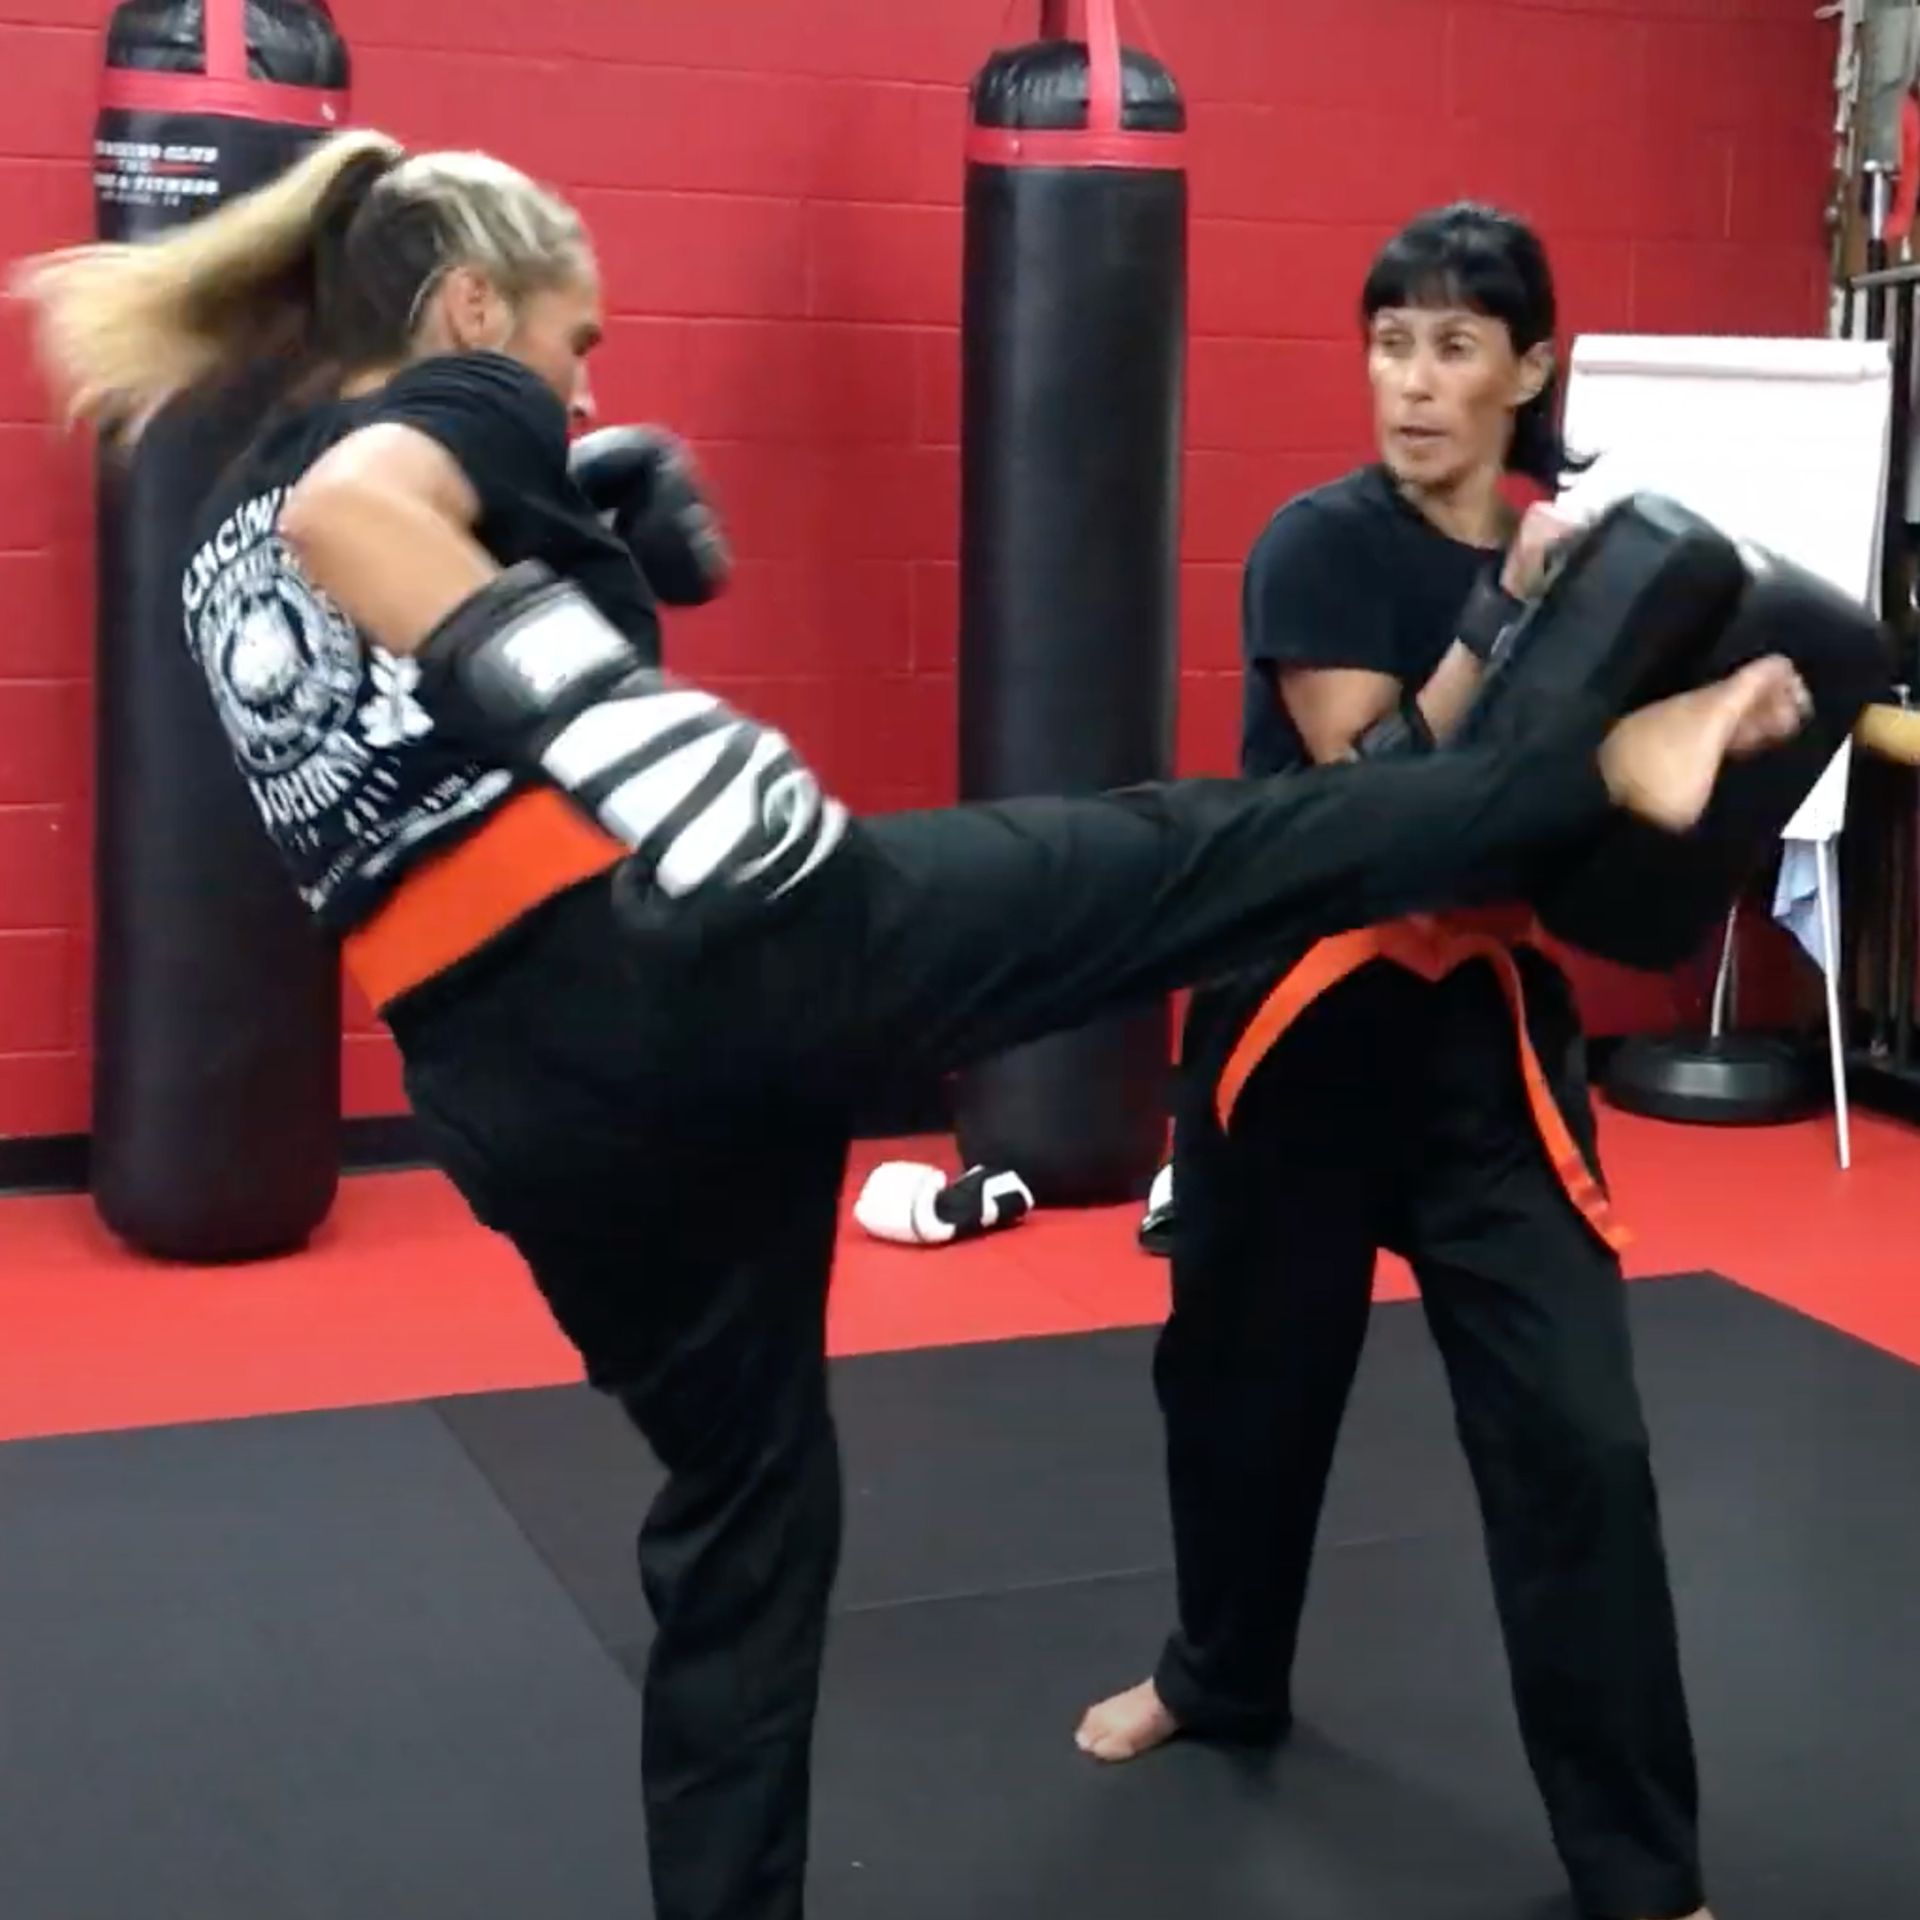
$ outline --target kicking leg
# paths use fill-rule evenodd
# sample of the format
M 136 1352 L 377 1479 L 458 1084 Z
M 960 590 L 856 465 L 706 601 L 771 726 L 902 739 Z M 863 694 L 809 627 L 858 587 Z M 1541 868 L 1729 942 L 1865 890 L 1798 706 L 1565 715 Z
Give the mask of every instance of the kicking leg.
M 1802 720 L 1805 691 L 1784 661 L 1761 661 L 1726 682 L 1632 713 L 1603 736 L 1594 716 L 1554 724 L 1553 737 L 1387 764 L 1325 768 L 1265 783 L 1189 782 L 1085 801 L 1043 800 L 877 819 L 855 832 L 778 734 L 637 664 L 625 642 L 574 590 L 515 570 L 464 602 L 422 649 L 421 697 L 454 733 L 540 770 L 637 852 L 620 877 L 636 938 L 703 926 L 740 933 L 806 924 L 858 972 L 862 1036 L 884 1072 L 899 1068 L 903 1043 L 925 1064 L 960 1064 L 1300 941 L 1416 911 L 1521 895 L 1540 855 L 1588 832 L 1615 804 L 1676 831 L 1701 817 L 1725 755 L 1789 734 Z M 823 890 L 850 913 L 805 909 Z
M 1418 911 L 1519 897 L 1536 865 L 1593 820 L 1610 792 L 1679 826 L 1706 806 L 1721 757 L 1737 743 L 1748 751 L 1798 721 L 1799 695 L 1791 671 L 1762 663 L 1745 678 L 1641 710 L 1613 729 L 1593 762 L 1561 742 L 1364 766 L 1335 766 L 1261 782 L 1190 781 L 1083 800 L 1045 799 L 884 817 L 863 823 L 852 858 L 866 862 L 866 929 L 858 1012 L 874 1067 L 952 1068 L 1261 957 L 1300 949 L 1317 937 Z

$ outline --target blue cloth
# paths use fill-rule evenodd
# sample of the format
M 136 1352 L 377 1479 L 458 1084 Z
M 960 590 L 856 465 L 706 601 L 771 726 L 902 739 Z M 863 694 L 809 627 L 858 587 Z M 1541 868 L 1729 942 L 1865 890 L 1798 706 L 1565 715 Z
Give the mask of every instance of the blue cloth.
M 1825 974 L 1825 955 L 1819 903 L 1820 847 L 1813 841 L 1788 840 L 1783 846 L 1772 911 L 1776 923 L 1784 927 Z

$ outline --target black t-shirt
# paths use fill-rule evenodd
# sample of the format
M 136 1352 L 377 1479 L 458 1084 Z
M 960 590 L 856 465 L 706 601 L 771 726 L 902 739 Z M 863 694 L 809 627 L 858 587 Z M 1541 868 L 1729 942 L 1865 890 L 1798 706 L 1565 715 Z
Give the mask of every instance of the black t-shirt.
M 1244 717 L 1242 771 L 1255 776 L 1291 771 L 1311 758 L 1278 693 L 1282 667 L 1367 670 L 1394 676 L 1411 694 L 1425 684 L 1451 646 L 1467 599 L 1481 573 L 1498 563 L 1497 553 L 1448 538 L 1403 498 L 1382 466 L 1367 466 L 1293 500 L 1277 513 L 1253 547 L 1243 582 Z M 1322 1140 L 1348 1141 L 1359 1155 L 1383 1150 L 1384 1127 L 1400 1110 L 1379 1104 L 1412 1086 L 1433 1087 L 1443 1063 L 1461 1057 L 1477 1068 L 1490 1044 L 1510 1058 L 1505 1006 L 1486 983 L 1468 972 L 1434 986 L 1383 962 L 1363 968 L 1322 997 L 1285 1037 L 1285 1099 Z M 1207 1018 L 1235 1033 L 1269 983 L 1259 981 L 1224 995 Z
M 568 422 L 561 400 L 521 364 L 498 354 L 459 354 L 418 362 L 369 397 L 324 402 L 269 423 L 205 506 L 183 584 L 185 630 L 255 803 L 307 906 L 329 927 L 346 929 L 363 920 L 408 865 L 477 825 L 517 787 L 516 774 L 475 760 L 439 738 L 412 693 L 418 669 L 365 640 L 332 602 L 308 581 L 276 529 L 292 487 L 328 448 L 355 430 L 380 422 L 400 423 L 432 437 L 458 462 L 481 504 L 476 536 L 501 565 L 537 558 L 576 583 L 653 664 L 659 658 L 659 628 L 652 598 L 624 544 L 605 530 L 567 474 Z
M 1373 464 L 1295 499 L 1276 514 L 1252 549 L 1243 580 L 1243 773 L 1268 776 L 1307 764 L 1308 752 L 1278 693 L 1281 668 L 1364 669 L 1397 677 L 1411 694 L 1424 685 L 1451 646 L 1458 618 L 1477 579 L 1496 556 L 1443 535 L 1404 500 L 1383 468 Z

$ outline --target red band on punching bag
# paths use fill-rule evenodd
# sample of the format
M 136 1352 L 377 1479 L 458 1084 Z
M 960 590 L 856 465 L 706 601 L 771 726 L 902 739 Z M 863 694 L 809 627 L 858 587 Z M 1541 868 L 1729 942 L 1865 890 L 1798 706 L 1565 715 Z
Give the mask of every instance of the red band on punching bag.
M 221 80 L 202 75 L 115 69 L 104 73 L 99 103 L 105 111 L 173 115 L 205 115 L 322 132 L 346 125 L 349 103 L 347 94 L 249 79 Z
M 1186 164 L 1186 137 L 1182 134 L 1143 132 L 1086 133 L 1075 130 L 1042 131 L 976 127 L 969 131 L 964 158 L 970 163 L 1007 168 L 1112 168 L 1146 170 L 1181 170 Z

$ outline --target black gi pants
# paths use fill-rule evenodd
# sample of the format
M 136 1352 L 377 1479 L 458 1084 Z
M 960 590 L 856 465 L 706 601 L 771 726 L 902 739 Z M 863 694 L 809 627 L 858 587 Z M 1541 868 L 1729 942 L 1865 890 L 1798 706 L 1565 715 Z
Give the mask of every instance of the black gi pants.
M 1377 961 L 1314 1004 L 1245 1087 L 1230 1136 L 1220 1132 L 1208 1097 L 1227 995 L 1196 996 L 1188 1033 L 1210 1068 L 1185 1080 L 1176 1121 L 1173 1310 L 1155 1354 L 1177 1554 L 1179 1623 L 1155 1676 L 1166 1705 L 1194 1733 L 1271 1740 L 1286 1728 L 1297 1634 L 1331 1458 L 1367 1323 L 1377 1248 L 1408 1256 L 1451 1383 L 1460 1437 L 1476 1484 L 1523 1740 L 1578 1900 L 1596 1916 L 1688 1915 L 1702 1903 L 1695 1769 L 1648 1442 L 1636 1387 L 1619 1262 L 1568 1200 L 1540 1144 L 1519 1074 L 1512 1018 L 1491 968 L 1473 961 L 1435 986 Z M 1522 953 L 1531 1030 L 1572 1132 L 1595 1165 L 1578 1025 L 1564 978 L 1544 957 Z
M 637 939 L 622 929 L 610 879 L 572 890 L 459 968 L 389 1010 L 414 1106 L 440 1161 L 483 1221 L 513 1239 L 596 1385 L 617 1396 L 670 1474 L 639 1535 L 639 1571 L 658 1626 L 646 1687 L 642 1769 L 658 1920 L 792 1920 L 803 1911 L 810 1737 L 840 1525 L 840 1474 L 824 1364 L 824 1310 L 853 1109 L 893 1073 L 948 1069 L 1300 940 L 1416 909 L 1512 896 L 1538 857 L 1597 824 L 1606 799 L 1585 742 L 1252 782 L 1196 782 L 1089 801 L 1044 801 L 872 819 L 764 925 L 726 940 Z

